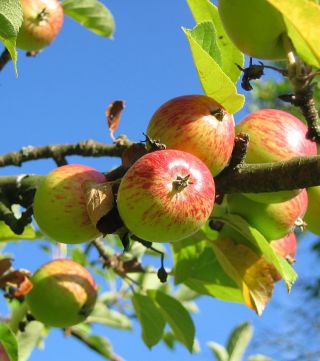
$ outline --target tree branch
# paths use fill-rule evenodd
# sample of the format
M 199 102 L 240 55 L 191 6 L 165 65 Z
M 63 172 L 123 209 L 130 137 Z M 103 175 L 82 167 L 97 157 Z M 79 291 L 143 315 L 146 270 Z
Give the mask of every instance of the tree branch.
M 4 68 L 7 63 L 11 60 L 11 57 L 9 52 L 6 48 L 5 51 L 4 49 L 0 56 L 0 71 Z
M 126 138 L 121 138 L 121 141 L 111 144 L 100 143 L 93 140 L 88 140 L 73 144 L 58 144 L 36 147 L 31 146 L 25 147 L 18 151 L 5 154 L 0 157 L 0 167 L 9 166 L 9 165 L 20 166 L 25 162 L 33 160 L 51 158 L 55 160 L 58 166 L 65 164 L 65 156 L 78 155 L 85 157 L 100 157 L 104 156 L 115 157 L 121 157 L 123 151 L 133 143 Z

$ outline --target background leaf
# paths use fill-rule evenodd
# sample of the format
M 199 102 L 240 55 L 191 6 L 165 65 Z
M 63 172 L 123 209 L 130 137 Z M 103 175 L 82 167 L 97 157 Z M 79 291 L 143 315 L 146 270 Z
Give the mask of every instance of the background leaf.
M 253 328 L 250 323 L 246 322 L 235 328 L 230 336 L 228 341 L 227 348 L 229 355 L 229 361 L 240 361 L 246 350 L 252 338 L 253 334 Z
M 27 361 L 33 350 L 37 346 L 41 340 L 45 329 L 44 325 L 40 322 L 36 321 L 32 321 L 26 325 L 24 332 L 18 332 L 17 338 L 19 347 L 19 361 Z
M 0 242 L 14 241 L 19 240 L 33 240 L 42 239 L 44 238 L 41 232 L 35 230 L 31 225 L 27 225 L 25 228 L 23 233 L 19 235 L 15 234 L 4 222 L 0 221 Z
M 167 321 L 178 340 L 184 344 L 190 352 L 192 352 L 195 338 L 195 329 L 194 324 L 188 312 L 179 301 L 172 297 L 158 290 L 149 290 L 148 293 L 157 303 L 164 318 Z
M 213 352 L 215 356 L 218 361 L 229 361 L 229 356 L 227 350 L 221 345 L 215 342 L 211 341 L 207 343 L 207 345 Z
M 111 38 L 114 32 L 115 25 L 113 17 L 110 11 L 100 2 L 96 0 L 64 0 L 62 3 L 65 14 L 69 16 L 73 19 L 81 24 L 91 31 L 101 36 L 107 37 Z

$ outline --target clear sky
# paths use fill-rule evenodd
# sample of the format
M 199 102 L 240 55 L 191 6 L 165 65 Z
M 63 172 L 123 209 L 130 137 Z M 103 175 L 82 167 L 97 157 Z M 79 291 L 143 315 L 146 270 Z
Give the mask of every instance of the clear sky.
M 112 100 L 125 99 L 126 106 L 116 135 L 124 133 L 131 139 L 138 141 L 143 139 L 142 135 L 153 112 L 165 101 L 180 95 L 202 93 L 187 41 L 180 26 L 193 27 L 193 21 L 185 0 L 139 1 L 108 0 L 103 2 L 111 9 L 116 21 L 116 30 L 113 41 L 94 35 L 66 17 L 61 33 L 54 43 L 35 58 L 26 58 L 23 52 L 19 52 L 19 76 L 16 80 L 11 64 L 0 73 L 1 131 L 0 155 L 30 145 L 35 146 L 58 143 L 72 143 L 91 138 L 103 142 L 111 143 L 105 122 L 105 109 Z M 129 361 L 148 360 L 213 360 L 211 353 L 206 346 L 206 341 L 213 340 L 224 344 L 229 333 L 236 324 L 250 319 L 257 328 L 273 327 L 280 329 L 284 322 L 277 305 L 290 302 L 283 284 L 278 284 L 275 297 L 261 318 L 241 305 L 222 302 L 208 297 L 201 298 L 198 302 L 200 313 L 193 315 L 202 352 L 192 356 L 182 347 L 178 346 L 176 352 L 169 351 L 161 342 L 150 351 L 141 341 L 139 325 L 135 325 L 133 332 L 118 331 L 101 327 L 97 329 L 111 340 L 115 351 Z M 44 351 L 34 351 L 30 361 L 57 360 L 98 361 L 103 359 L 76 341 L 64 338 L 60 330 L 53 330 L 47 339 Z M 36 242 L 21 242 L 16 246 L 11 246 L 7 249 L 15 253 L 15 267 L 34 270 L 50 258 L 39 250 Z M 0 168 L 0 175 L 27 173 L 45 174 L 56 166 L 50 159 L 27 163 L 21 168 L 14 167 Z M 81 162 L 105 171 L 118 164 L 118 159 L 83 159 L 74 156 L 69 162 Z M 308 247 L 305 243 L 301 248 L 301 259 L 296 267 L 307 273 L 306 265 L 313 263 L 308 256 Z M 239 121 L 245 112 L 241 112 L 235 116 Z M 0 314 L 5 312 L 3 305 L 0 301 Z

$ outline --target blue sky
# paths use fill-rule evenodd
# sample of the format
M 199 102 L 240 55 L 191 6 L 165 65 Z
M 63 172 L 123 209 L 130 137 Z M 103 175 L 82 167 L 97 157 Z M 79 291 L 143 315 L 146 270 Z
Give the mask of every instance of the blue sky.
M 194 23 L 185 1 L 170 0 L 154 1 L 141 0 L 137 1 L 110 0 L 103 2 L 111 9 L 116 21 L 116 31 L 113 40 L 104 39 L 89 32 L 66 17 L 60 36 L 45 51 L 35 58 L 26 58 L 23 52 L 19 52 L 19 76 L 16 80 L 11 64 L 0 73 L 1 110 L 2 114 L 0 152 L 2 154 L 20 149 L 24 146 L 31 145 L 35 146 L 58 143 L 71 143 L 90 138 L 103 142 L 110 142 L 105 120 L 105 109 L 112 100 L 125 99 L 126 106 L 116 135 L 124 133 L 132 140 L 141 140 L 151 115 L 163 102 L 179 95 L 202 93 L 186 38 L 180 26 L 193 27 Z M 214 360 L 206 346 L 206 341 L 213 340 L 224 344 L 233 326 L 250 319 L 258 329 L 272 326 L 279 329 L 285 325 L 277 305 L 290 302 L 283 284 L 277 284 L 274 298 L 261 318 L 241 305 L 222 302 L 208 297 L 201 298 L 198 304 L 201 311 L 194 318 L 202 352 L 192 356 L 180 345 L 174 353 L 160 343 L 150 352 L 140 339 L 140 330 L 138 324 L 132 333 L 99 327 L 99 331 L 108 337 L 114 346 L 114 350 L 128 361 L 145 360 Z M 47 340 L 43 351 L 34 351 L 30 361 L 70 360 L 70 356 L 79 361 L 98 361 L 103 359 L 74 340 L 64 338 L 60 330 L 53 330 Z M 15 253 L 15 267 L 34 270 L 48 260 L 48 256 L 39 251 L 36 243 L 22 242 L 15 246 L 11 246 L 7 249 Z M 50 159 L 26 163 L 23 168 L 12 167 L 0 168 L 0 175 L 27 173 L 45 174 L 56 166 Z M 81 162 L 105 171 L 118 164 L 118 159 L 85 159 L 71 156 L 70 162 Z M 311 262 L 308 250 L 311 240 L 307 237 L 301 247 L 297 269 L 308 274 Z M 245 113 L 236 114 L 236 119 L 241 119 Z M 0 314 L 3 306 L 0 302 Z

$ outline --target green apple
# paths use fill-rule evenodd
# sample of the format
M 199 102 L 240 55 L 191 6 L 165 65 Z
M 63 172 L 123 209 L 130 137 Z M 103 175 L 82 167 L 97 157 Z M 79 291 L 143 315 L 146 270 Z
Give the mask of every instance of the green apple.
M 320 186 L 314 186 L 316 187 L 311 187 L 307 189 L 309 201 L 308 208 L 304 219 L 307 224 L 307 229 L 315 234 L 320 235 Z
M 84 187 L 87 182 L 92 182 L 101 183 L 105 182 L 105 176 L 100 172 L 93 168 L 84 165 L 76 164 L 70 164 L 55 169 L 47 175 L 38 188 L 35 194 L 33 206 L 34 214 L 35 219 L 41 231 L 50 238 L 58 242 L 71 244 L 85 242 L 93 239 L 99 236 L 99 232 L 91 221 L 87 212 L 85 193 Z
M 279 239 L 283 237 L 294 229 L 295 225 L 305 214 L 308 204 L 308 197 L 305 188 L 303 191 L 293 198 L 285 202 L 270 204 L 266 204 L 254 201 L 240 194 L 231 194 L 227 196 L 227 200 L 229 212 L 242 216 L 250 225 L 254 227 L 269 241 Z
M 218 9 L 224 27 L 227 33 L 236 46 L 244 53 L 256 58 L 273 59 L 282 59 L 286 58 L 286 53 L 283 44 L 282 36 L 287 32 L 285 24 L 282 15 L 270 4 L 265 0 L 218 0 Z
M 147 130 L 147 134 L 150 138 L 159 140 L 167 146 L 167 148 L 181 150 L 192 154 L 202 160 L 211 171 L 213 176 L 217 175 L 229 162 L 234 145 L 235 132 L 233 116 L 230 114 L 220 105 L 211 98 L 203 95 L 187 95 L 174 98 L 163 104 L 153 115 L 149 123 Z
M 67 259 L 58 259 L 45 264 L 34 273 L 31 279 L 33 287 L 26 297 L 26 300 L 31 312 L 35 319 L 50 327 L 68 327 L 83 322 L 92 311 L 96 301 L 97 294 L 96 289 L 96 285 L 90 273 L 82 266 L 78 263 Z
M 19 30 L 16 44 L 18 48 L 28 51 L 38 51 L 49 45 L 56 37 L 60 31 L 63 23 L 64 15 L 62 6 L 59 0 L 20 0 L 23 13 L 23 22 Z

